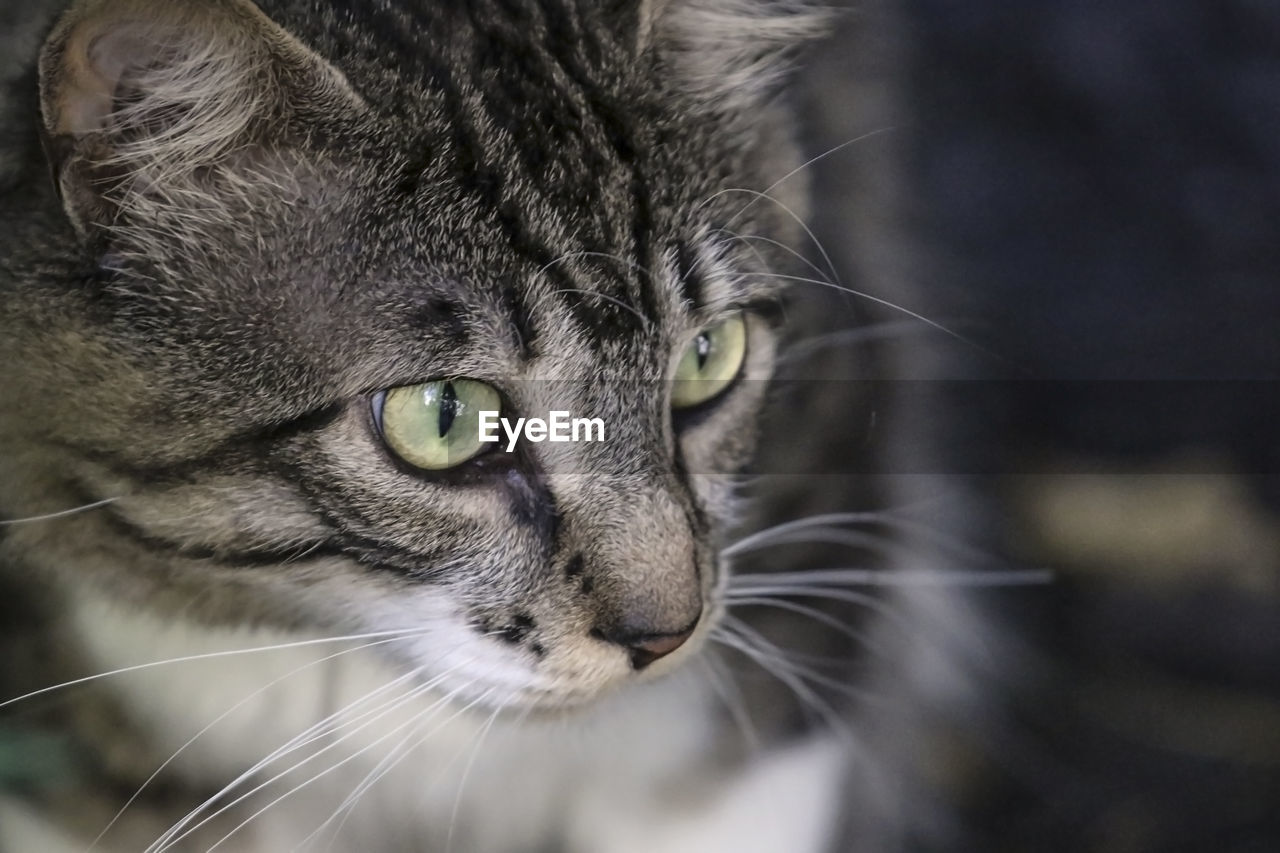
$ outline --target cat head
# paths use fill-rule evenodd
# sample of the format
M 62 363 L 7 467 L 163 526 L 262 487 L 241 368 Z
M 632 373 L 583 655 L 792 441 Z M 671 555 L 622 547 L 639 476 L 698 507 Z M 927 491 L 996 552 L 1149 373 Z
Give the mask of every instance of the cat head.
M 81 0 L 57 24 L 40 54 L 41 134 L 58 193 L 13 227 L 14 308 L 0 321 L 21 366 L 7 382 L 0 432 L 10 449 L 5 512 L 31 511 L 40 499 L 116 500 L 53 529 L 15 532 L 9 548 L 73 585 L 150 610 L 218 624 L 266 624 L 330 633 L 402 632 L 386 652 L 448 687 L 485 702 L 562 707 L 676 663 L 698 645 L 717 613 L 716 591 L 726 568 L 716 554 L 732 515 L 732 476 L 749 460 L 777 341 L 778 255 L 795 237 L 792 150 L 771 83 L 789 50 L 821 27 L 802 7 L 763 0 L 668 0 L 664 2 L 376 2 Z M 479 442 L 479 412 L 547 420 L 555 410 L 600 423 L 599 440 Z M 765 190 L 792 203 L 756 203 Z

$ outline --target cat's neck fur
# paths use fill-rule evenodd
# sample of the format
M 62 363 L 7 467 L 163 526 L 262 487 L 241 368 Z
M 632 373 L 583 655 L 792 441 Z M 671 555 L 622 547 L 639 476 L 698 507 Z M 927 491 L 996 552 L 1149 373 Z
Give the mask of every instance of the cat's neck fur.
M 174 757 L 167 771 L 211 791 L 305 732 L 316 732 L 314 742 L 258 774 L 260 782 L 315 754 L 280 784 L 249 802 L 259 808 L 295 785 L 306 786 L 260 819 L 241 842 L 247 850 L 271 850 L 310 834 L 334 814 L 333 804 L 383 772 L 360 798 L 360 807 L 331 820 L 330 831 L 343 821 L 352 838 L 394 828 L 393 837 L 456 845 L 453 849 L 522 850 L 547 827 L 557 827 L 583 853 L 640 853 L 647 850 L 696 851 L 731 840 L 735 851 L 820 850 L 839 805 L 841 753 L 823 738 L 783 748 L 725 787 L 705 783 L 742 770 L 732 756 L 744 733 L 724 730 L 714 685 L 696 664 L 642 689 L 628 689 L 582 715 L 541 717 L 445 702 L 439 690 L 412 697 L 410 683 L 373 649 L 358 648 L 379 638 L 333 643 L 303 632 L 210 628 L 178 619 L 153 620 L 89 595 L 74 599 L 69 621 L 79 641 L 92 651 L 92 668 L 104 672 L 152 663 L 161 649 L 165 658 L 191 658 L 181 663 L 147 667 L 111 680 L 110 693 L 130 709 L 158 752 Z M 326 732 L 325 719 L 354 723 Z M 272 646 L 277 650 L 226 654 Z M 231 707 L 227 697 L 244 697 Z

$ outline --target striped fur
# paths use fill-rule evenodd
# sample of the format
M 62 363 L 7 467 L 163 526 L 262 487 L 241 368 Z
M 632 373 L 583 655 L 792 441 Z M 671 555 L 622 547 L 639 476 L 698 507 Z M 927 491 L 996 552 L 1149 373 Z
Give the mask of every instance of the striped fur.
M 198 654 L 214 645 L 404 631 L 347 671 L 308 651 L 288 660 L 321 674 L 339 704 L 413 672 L 460 712 L 448 736 L 467 743 L 490 713 L 535 714 L 537 725 L 488 718 L 512 757 L 478 761 L 475 803 L 448 792 L 416 811 L 391 795 L 348 827 L 349 850 L 445 849 L 456 833 L 476 850 L 521 850 L 522 839 L 586 850 L 644 849 L 644 826 L 610 837 L 631 804 L 661 813 L 669 778 L 739 779 L 707 790 L 729 815 L 756 813 L 753 775 L 724 777 L 730 755 L 706 686 L 688 674 L 721 612 L 727 560 L 717 554 L 739 514 L 731 481 L 751 457 L 780 333 L 775 310 L 797 221 L 774 205 L 746 203 L 796 168 L 786 114 L 773 96 L 775 62 L 819 27 L 793 4 L 684 0 L 655 5 L 542 0 L 399 2 L 83 0 L 56 25 L 40 56 L 42 126 L 27 126 L 29 161 L 0 204 L 0 361 L 13 366 L 0 384 L 0 512 L 11 521 L 93 503 L 95 510 L 4 528 L 0 564 L 23 595 L 53 602 L 45 631 L 70 653 L 68 673 L 125 665 L 165 637 L 156 655 Z M 445 375 L 489 381 L 524 415 L 560 407 L 606 420 L 609 442 L 490 455 L 436 476 L 407 470 L 381 446 L 369 409 L 376 392 Z M 97 775 L 86 797 L 136 785 L 207 716 L 279 674 L 247 664 L 134 683 L 99 697 L 142 741 L 131 761 L 108 762 L 90 724 L 72 726 Z M 305 730 L 325 709 L 301 688 L 176 764 L 177 782 L 151 788 L 112 837 L 122 850 L 256 761 L 257 739 Z M 748 316 L 747 377 L 710 410 L 673 421 L 664 389 L 682 349 L 700 329 L 737 310 Z M 657 634 L 675 629 L 691 600 L 706 615 L 685 649 L 640 675 L 599 629 L 642 608 Z M 333 803 L 318 796 L 274 811 L 236 841 L 250 851 L 299 841 Z M 560 780 L 496 837 L 484 816 L 509 801 L 503 786 L 544 772 Z M 839 768 L 807 748 L 758 766 L 761 777 L 785 779 L 812 766 L 811 783 L 829 793 Z M 832 808 L 816 793 L 805 800 L 803 838 L 822 839 Z M 561 712 L 591 728 L 589 758 L 570 760 Z M 57 811 L 57 832 L 93 832 L 101 810 Z M 409 790 L 434 754 L 394 776 L 390 788 Z M 56 178 L 56 194 L 34 156 L 39 133 Z M 776 720 L 779 749 L 798 714 L 794 709 Z M 373 771 L 363 758 L 343 785 Z

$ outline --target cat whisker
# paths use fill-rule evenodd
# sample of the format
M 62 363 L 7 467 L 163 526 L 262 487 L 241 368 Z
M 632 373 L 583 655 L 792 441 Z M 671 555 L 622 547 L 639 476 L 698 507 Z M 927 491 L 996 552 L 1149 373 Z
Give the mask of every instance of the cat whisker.
M 893 126 L 878 128 L 838 144 L 811 158 L 776 180 L 763 191 L 769 193 L 788 180 L 814 164 L 857 143 L 898 129 Z M 694 211 L 699 211 L 714 199 L 733 190 L 729 189 L 723 189 L 703 199 L 694 206 Z M 730 224 L 745 213 L 755 202 L 754 201 L 743 207 L 730 221 Z
M 552 267 L 563 262 L 583 257 L 592 257 L 610 260 L 640 271 L 652 277 L 652 272 L 645 266 L 631 259 L 618 255 L 587 250 L 575 250 L 563 254 L 539 268 L 535 273 L 533 277 L 539 277 Z
M 313 839 L 318 838 L 331 824 L 333 827 L 325 851 L 331 851 L 359 802 L 367 792 L 394 766 L 411 751 L 410 744 L 418 734 L 419 729 L 415 727 L 409 730 L 363 778 L 346 798 L 335 808 L 334 812 L 294 847 L 292 851 L 300 851 Z
M 471 750 L 458 784 L 458 788 L 451 812 L 445 847 L 445 853 L 450 853 L 463 795 L 471 770 L 482 746 L 504 706 L 500 703 L 492 713 L 476 737 L 475 743 Z
M 856 144 L 898 130 L 896 126 L 885 126 L 870 131 L 836 145 L 811 158 L 776 180 L 764 190 L 764 194 L 768 194 L 791 178 L 820 161 Z M 741 210 L 728 222 L 730 226 L 753 205 L 755 200 Z
M 391 638 L 368 643 L 334 653 L 302 665 L 262 686 L 240 700 L 202 728 L 169 756 L 140 786 L 121 807 L 86 849 L 84 853 L 91 853 L 131 806 L 154 780 L 188 748 L 218 724 L 242 707 L 271 688 L 308 669 L 348 654 L 392 642 L 400 638 Z
M 468 684 L 455 689 L 427 708 L 413 721 L 414 725 L 404 738 L 378 762 L 344 800 L 330 817 L 307 838 L 314 837 L 340 815 L 342 816 L 332 832 L 326 850 L 330 850 L 339 837 L 343 828 L 361 799 L 376 784 L 411 754 L 447 725 L 468 710 L 488 698 L 496 688 L 492 688 L 440 722 L 424 734 L 420 734 L 421 730 L 441 709 L 446 707 Z M 452 764 L 452 759 L 437 775 L 437 780 Z M 495 712 L 494 717 L 502 710 L 501 705 Z
M 540 268 L 534 276 L 542 276 L 550 267 L 568 260 L 585 257 L 598 258 L 613 261 L 643 273 L 648 276 L 654 277 L 652 271 L 645 266 L 631 259 L 618 255 L 608 253 L 586 250 L 576 250 L 564 254 Z
M 103 507 L 122 499 L 121 495 L 92 502 L 66 510 L 15 519 L 0 519 L 0 527 L 31 523 L 52 520 L 79 514 Z
M 843 666 L 848 662 L 844 659 L 807 655 L 783 649 L 768 639 L 761 633 L 741 620 L 729 616 L 739 637 L 781 664 L 788 667 L 796 676 L 835 691 L 847 697 L 861 701 L 875 698 L 868 692 L 857 688 L 841 680 L 823 674 L 809 667 L 801 666 L 797 661 L 806 660 L 817 665 L 837 664 Z
M 847 731 L 839 713 L 806 684 L 795 668 L 776 648 L 772 651 L 758 647 L 753 640 L 738 632 L 745 626 L 729 617 L 711 635 L 714 640 L 741 653 L 790 689 L 805 708 L 818 714 L 829 728 L 836 731 Z
M 283 558 L 280 562 L 283 566 L 303 560 L 323 547 L 326 543 L 321 539 Z
M 326 850 L 330 850 L 362 797 L 380 780 L 422 743 L 418 738 L 422 727 L 432 718 L 437 710 L 444 707 L 463 688 L 459 687 L 442 697 L 422 711 L 412 722 L 404 736 L 370 770 L 327 819 L 308 835 L 294 850 L 301 849 L 311 839 L 322 833 L 334 820 L 338 821 L 331 834 Z
M 730 595 L 740 592 L 750 592 L 758 588 L 809 588 L 827 586 L 906 587 L 923 586 L 954 587 L 995 587 L 1044 585 L 1053 583 L 1055 575 L 1051 569 L 1040 569 L 987 571 L 908 569 L 827 569 L 771 573 L 756 573 L 734 576 L 731 582 Z
M 629 312 L 638 318 L 646 330 L 650 328 L 650 320 L 632 306 L 610 295 L 589 290 L 574 288 L 561 288 L 551 292 L 554 294 L 575 293 L 598 298 L 615 305 Z
M 825 513 L 779 523 L 747 535 L 737 540 L 723 549 L 721 553 L 726 556 L 734 556 L 754 549 L 759 543 L 771 541 L 773 537 L 814 527 L 847 524 L 883 523 L 892 518 L 887 512 L 859 512 Z
M 751 242 L 761 242 L 771 245 L 788 253 L 810 269 L 818 276 L 826 278 L 826 272 L 801 253 L 781 241 L 759 235 L 749 234 L 743 235 L 725 228 L 720 228 L 709 232 L 713 234 L 721 234 L 733 240 L 745 243 L 761 262 L 762 266 L 769 266 L 762 255 Z
M 341 744 L 389 714 L 410 703 L 426 693 L 449 674 L 448 671 L 427 682 L 412 689 L 404 695 L 390 700 L 363 715 L 372 717 L 299 761 L 218 808 L 194 824 L 196 817 L 257 772 L 276 760 L 330 732 L 322 728 L 319 734 L 313 734 L 295 745 L 281 748 L 258 762 L 178 822 L 149 847 L 147 853 L 161 853 L 237 805 Z M 293 793 L 328 772 L 362 754 L 406 727 L 415 723 L 419 718 L 415 717 L 404 723 L 400 724 L 347 758 L 288 793 Z M 336 713 L 308 729 L 304 736 L 334 719 Z M 403 681 L 418 674 L 420 667 L 401 676 L 392 683 Z M 285 798 L 281 796 L 251 817 L 255 817 Z M 247 820 L 221 840 L 219 844 L 247 824 Z M 367 700 L 367 695 L 351 705 Z M 349 724 L 345 723 L 338 728 L 346 728 Z M 302 735 L 289 742 L 297 741 Z
M 776 595 L 763 594 L 751 596 L 744 595 L 726 603 L 728 607 L 751 606 L 770 608 L 787 611 L 817 621 L 853 641 L 857 647 L 872 656 L 885 660 L 893 660 L 892 656 L 875 633 L 856 630 L 838 618 L 824 611 L 798 603 Z M 798 658 L 803 656 L 796 654 L 792 655 Z
M 944 585 L 960 586 L 996 585 L 1023 585 L 1049 582 L 1039 570 L 1019 570 L 1002 568 L 982 570 L 903 570 L 892 568 L 854 570 L 863 573 L 863 585 L 896 586 Z M 736 553 L 750 553 L 790 545 L 835 545 L 867 551 L 901 559 L 916 553 L 912 546 L 892 537 L 872 532 L 826 527 L 819 527 L 789 532 L 766 539 Z M 1004 562 L 993 556 L 982 555 L 975 563 L 1002 566 Z M 765 573 L 745 572 L 737 576 L 743 578 L 758 578 Z M 954 542 L 952 550 L 959 551 L 965 547 Z M 778 578 L 801 573 L 775 573 Z
M 368 692 L 313 724 L 261 759 L 187 816 L 179 825 L 189 820 L 246 781 L 259 771 L 283 757 L 344 728 L 350 729 L 345 735 L 278 776 L 264 783 L 237 800 L 241 800 L 346 739 L 431 690 L 456 670 L 470 664 L 470 660 L 460 662 L 421 685 L 416 686 L 403 696 L 396 697 L 352 716 L 351 712 L 380 694 L 416 677 L 422 672 L 422 667 L 415 668 Z M 368 720 L 364 724 L 352 729 L 355 724 Z M 170 832 L 180 827 L 175 825 Z
M 271 779 L 224 806 L 199 823 L 187 829 L 196 818 L 253 776 L 257 772 L 282 757 L 327 735 L 333 728 L 332 722 L 344 711 L 339 711 L 322 719 L 291 739 L 242 773 L 175 823 L 148 848 L 162 850 L 194 831 L 238 803 L 300 766 L 324 750 L 319 751 L 278 776 Z M 407 701 L 408 696 L 386 701 L 370 711 L 360 715 L 351 722 L 367 717 L 371 713 L 392 711 L 398 702 Z M 384 690 L 402 682 L 414 674 L 410 673 L 369 693 L 349 705 L 348 709 L 366 701 Z
M 746 700 L 732 676 L 732 672 L 726 672 L 718 666 L 719 661 L 707 653 L 697 659 L 706 671 L 709 683 L 742 734 L 748 748 L 755 750 L 759 748 L 761 743 L 759 734 L 751 720 L 746 707 Z
M 974 563 L 1003 565 L 1003 561 L 995 555 L 974 547 L 924 523 L 901 516 L 911 508 L 902 508 L 891 511 L 838 513 L 826 513 L 781 523 L 750 534 L 733 543 L 722 551 L 728 557 L 780 544 L 792 544 L 805 541 L 800 534 L 814 534 L 812 541 L 866 548 L 884 553 L 909 550 L 909 546 L 905 546 L 865 531 L 848 531 L 833 526 L 843 524 L 857 524 L 885 526 L 909 533 L 936 544 L 957 556 Z
M 721 195 L 733 192 L 745 193 L 754 197 L 753 201 L 743 208 L 743 211 L 760 199 L 767 200 L 772 202 L 791 218 L 795 221 L 812 242 L 826 264 L 831 280 L 825 283 L 831 286 L 844 290 L 843 286 L 838 283 L 840 279 L 836 266 L 827 252 L 810 227 L 804 222 L 802 218 L 783 202 L 766 193 L 751 189 L 739 187 L 734 187 L 721 190 L 709 197 L 707 202 Z M 742 210 L 729 221 L 725 227 L 731 227 L 734 221 L 741 215 Z
M 408 638 L 425 633 L 423 628 L 413 628 L 285 642 L 250 648 L 201 653 L 133 665 L 78 678 L 41 688 L 0 702 L 0 709 L 27 700 L 56 691 L 112 677 L 169 665 L 234 656 L 254 654 L 333 643 L 354 641 L 386 637 L 399 637 Z
M 1004 361 L 998 354 L 984 347 L 973 340 L 921 314 L 898 304 L 864 291 L 854 289 L 841 284 L 825 280 L 773 272 L 753 271 L 751 275 L 810 284 L 833 289 L 868 300 L 874 303 L 906 315 L 939 331 L 975 350 L 997 361 Z
M 913 320 L 881 322 L 814 336 L 800 340 L 790 346 L 776 361 L 776 365 L 786 365 L 807 358 L 824 349 L 831 347 L 851 346 L 883 340 L 921 331 L 920 323 Z
M 343 828 L 363 796 L 402 761 L 441 728 L 457 717 L 458 713 L 453 714 L 424 736 L 420 736 L 421 728 L 432 719 L 438 710 L 447 706 L 468 684 L 455 689 L 427 707 L 412 721 L 413 725 L 403 738 L 368 772 L 352 791 L 335 809 L 333 813 L 293 849 L 298 850 L 305 846 L 309 840 L 319 835 L 336 820 L 326 851 L 331 849 L 341 834 Z
M 386 734 L 349 756 L 342 759 L 282 794 L 247 817 L 207 849 L 207 853 L 211 853 L 246 826 L 281 802 L 359 757 L 403 728 L 421 722 L 420 718 L 415 717 L 406 723 L 396 727 Z M 441 724 L 446 724 L 457 716 L 484 700 L 493 692 L 493 687 L 469 703 Z M 470 684 L 457 688 L 444 696 L 431 706 L 432 709 L 445 705 Z
M 779 534 L 755 543 L 749 548 L 734 550 L 733 555 L 751 553 L 784 545 L 803 544 L 832 544 L 865 549 L 883 553 L 900 552 L 910 550 L 885 535 L 861 530 L 851 530 L 829 527 L 816 527 Z
M 565 253 L 554 260 L 542 266 L 535 274 L 535 278 L 542 276 L 551 267 L 569 260 L 586 257 L 609 260 L 641 272 L 650 278 L 654 278 L 653 272 L 643 265 L 633 260 L 613 254 L 586 250 L 579 250 Z M 650 320 L 634 307 L 607 294 L 576 288 L 561 288 L 552 292 L 553 294 L 572 293 L 599 298 L 626 310 L 638 318 L 647 331 L 651 326 Z
M 907 637 L 915 638 L 916 633 L 909 621 L 884 600 L 871 594 L 845 589 L 835 589 L 824 587 L 780 583 L 772 586 L 765 585 L 749 588 L 728 589 L 725 594 L 727 600 L 731 600 L 736 597 L 773 596 L 785 596 L 795 598 L 808 598 L 832 600 L 864 607 L 882 616 L 902 630 Z
M 760 606 L 786 610 L 812 619 L 853 640 L 861 646 L 868 647 L 872 644 L 865 633 L 856 631 L 844 622 L 830 614 L 814 608 L 774 596 L 764 595 L 734 595 L 728 603 L 731 607 L 746 606 Z

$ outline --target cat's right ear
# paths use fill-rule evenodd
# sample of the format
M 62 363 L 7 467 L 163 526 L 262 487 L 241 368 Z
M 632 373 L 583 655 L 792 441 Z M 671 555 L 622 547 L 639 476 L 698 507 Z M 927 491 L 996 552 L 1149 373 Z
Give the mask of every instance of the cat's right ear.
M 635 20 L 637 24 L 636 45 L 639 51 L 658 57 L 676 89 L 710 104 L 751 108 L 772 89 L 789 64 L 788 57 L 802 46 L 830 33 L 835 12 L 813 0 L 632 0 L 636 5 Z
M 250 0 L 77 0 L 55 26 L 40 55 L 40 79 L 43 134 L 52 172 L 68 214 L 81 233 L 126 223 L 133 214 L 190 205 L 209 193 L 192 193 L 191 180 L 198 175 L 205 189 L 232 160 L 242 165 L 257 151 L 288 146 L 288 138 L 306 138 L 305 123 L 333 122 L 361 110 L 360 100 L 339 72 L 267 17 Z

